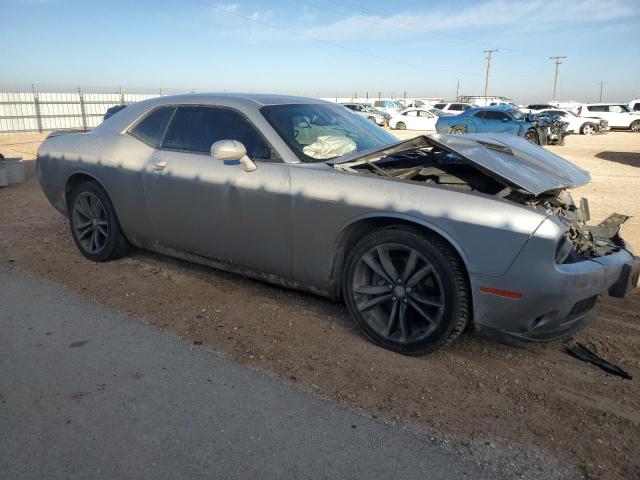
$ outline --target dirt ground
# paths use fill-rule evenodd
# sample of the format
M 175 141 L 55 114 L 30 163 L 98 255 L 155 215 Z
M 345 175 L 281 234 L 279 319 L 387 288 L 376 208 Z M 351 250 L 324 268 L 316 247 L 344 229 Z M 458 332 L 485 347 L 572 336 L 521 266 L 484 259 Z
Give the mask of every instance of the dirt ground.
M 34 162 L 27 162 L 28 182 L 0 190 L 0 261 L 70 287 L 86 297 L 139 317 L 159 328 L 173 331 L 185 338 L 224 353 L 236 361 L 269 371 L 287 380 L 375 416 L 443 433 L 462 454 L 471 454 L 482 460 L 494 458 L 504 471 L 518 478 L 544 478 L 543 457 L 556 458 L 579 478 L 600 479 L 640 479 L 640 295 L 636 291 L 625 299 L 601 299 L 595 321 L 575 338 L 637 377 L 630 381 L 614 377 L 564 354 L 561 342 L 520 348 L 493 343 L 467 331 L 452 345 L 427 357 L 404 357 L 371 345 L 354 327 L 342 305 L 304 293 L 287 290 L 139 250 L 121 260 L 99 265 L 83 259 L 73 244 L 66 220 L 47 203 L 34 176 Z M 613 211 L 636 216 L 623 227 L 623 235 L 640 252 L 640 135 L 614 131 L 604 136 L 570 136 L 565 147 L 549 147 L 592 173 L 592 183 L 575 191 L 573 197 L 588 196 L 593 220 L 599 221 Z M 33 159 L 41 135 L 0 136 L 0 153 Z M 570 474 L 557 473 L 557 479 Z

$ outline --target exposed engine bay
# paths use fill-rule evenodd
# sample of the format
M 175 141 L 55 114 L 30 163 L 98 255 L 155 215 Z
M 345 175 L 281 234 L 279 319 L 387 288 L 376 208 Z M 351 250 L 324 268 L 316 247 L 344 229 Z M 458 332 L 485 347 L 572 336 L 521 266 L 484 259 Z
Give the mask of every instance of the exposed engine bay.
M 587 199 L 582 199 L 577 206 L 566 189 L 559 189 L 535 195 L 526 190 L 510 184 L 501 178 L 470 163 L 456 154 L 434 146 L 406 150 L 381 156 L 377 159 L 368 159 L 358 162 L 342 164 L 333 164 L 334 168 L 361 174 L 390 177 L 394 179 L 487 194 L 536 209 L 544 210 L 548 215 L 555 215 L 567 226 L 566 235 L 566 242 L 558 246 L 556 257 L 557 263 L 572 263 L 612 253 L 625 246 L 619 235 L 620 226 L 630 217 L 614 213 L 598 225 L 586 225 L 590 218 Z
M 541 144 L 556 145 L 564 145 L 564 140 L 567 134 L 567 130 L 569 123 L 562 120 L 560 116 L 553 114 L 528 114 L 526 120 L 532 123 L 538 131 L 538 137 L 541 139 L 546 139 L 546 142 L 542 142 Z

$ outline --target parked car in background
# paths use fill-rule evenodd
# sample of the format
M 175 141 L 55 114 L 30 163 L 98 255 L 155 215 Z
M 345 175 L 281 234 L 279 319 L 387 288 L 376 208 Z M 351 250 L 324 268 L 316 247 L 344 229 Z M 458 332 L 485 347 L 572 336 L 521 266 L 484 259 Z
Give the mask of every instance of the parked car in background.
M 473 107 L 471 104 L 459 102 L 441 102 L 436 104 L 432 106 L 444 112 L 452 115 L 456 115 L 468 110 Z
M 566 189 L 586 185 L 590 174 L 558 156 L 514 136 L 490 134 L 421 136 L 404 142 L 336 104 L 310 98 L 271 95 L 201 94 L 163 97 L 136 103 L 87 133 L 47 138 L 38 149 L 36 169 L 39 182 L 50 203 L 70 220 L 70 232 L 79 251 L 93 263 L 123 257 L 131 245 L 286 286 L 303 289 L 335 299 L 342 298 L 362 333 L 377 345 L 405 354 L 424 354 L 450 343 L 470 324 L 478 331 L 521 341 L 548 341 L 568 336 L 588 323 L 599 294 L 622 297 L 637 284 L 640 263 L 618 233 L 627 216 L 614 214 L 599 226 L 588 226 L 586 204 L 575 205 Z
M 120 111 L 127 107 L 127 105 L 125 104 L 118 104 L 107 109 L 103 117 L 103 121 L 106 120 Z
M 366 104 L 358 103 L 344 103 L 340 104 L 357 114 L 366 118 L 374 123 L 378 125 L 384 125 L 386 121 L 390 120 L 390 115 L 388 113 L 378 110 L 370 105 Z
M 581 117 L 567 110 L 552 108 L 553 109 L 542 110 L 538 111 L 538 114 L 543 115 L 547 114 L 556 115 L 562 118 L 562 120 L 568 123 L 567 129 L 567 133 L 581 134 L 588 135 L 606 133 L 610 128 L 607 121 L 601 118 L 593 117 Z
M 640 132 L 640 111 L 631 111 L 628 105 L 617 103 L 593 103 L 591 104 L 584 104 L 576 108 L 576 114 L 582 117 L 591 117 L 596 116 L 607 120 L 609 127 L 619 129 L 629 129 L 634 132 Z
M 563 144 L 566 133 L 567 122 L 563 122 L 557 117 L 544 116 L 539 118 L 511 107 L 481 107 L 468 110 L 459 115 L 440 117 L 436 124 L 436 132 L 441 133 L 463 134 L 468 133 L 506 133 L 522 137 L 529 141 L 538 145 L 557 144 Z
M 401 112 L 405 108 L 400 102 L 393 100 L 384 100 L 378 99 L 373 102 L 373 107 L 384 112 L 389 114 L 393 114 Z
M 526 113 L 538 113 L 544 110 L 545 110 L 556 108 L 558 108 L 550 104 L 530 104 L 525 107 L 519 109 Z
M 439 116 L 429 111 L 429 109 L 409 108 L 398 114 L 392 115 L 388 125 L 393 129 L 404 130 L 417 130 L 434 131 L 437 120 Z

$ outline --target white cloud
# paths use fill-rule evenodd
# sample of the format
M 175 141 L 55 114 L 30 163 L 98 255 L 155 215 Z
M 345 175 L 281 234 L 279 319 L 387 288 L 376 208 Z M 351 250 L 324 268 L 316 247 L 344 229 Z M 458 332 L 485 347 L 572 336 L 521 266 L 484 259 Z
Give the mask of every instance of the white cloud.
M 490 0 L 461 9 L 443 9 L 429 13 L 413 12 L 400 13 L 389 16 L 369 14 L 355 14 L 333 23 L 315 26 L 306 32 L 310 35 L 334 39 L 363 38 L 374 35 L 378 38 L 382 35 L 397 37 L 408 34 L 438 32 L 453 32 L 468 27 L 524 27 L 528 30 L 568 25 L 604 22 L 640 14 L 640 3 L 621 0 L 587 0 L 565 1 L 532 0 L 528 1 L 506 0 Z

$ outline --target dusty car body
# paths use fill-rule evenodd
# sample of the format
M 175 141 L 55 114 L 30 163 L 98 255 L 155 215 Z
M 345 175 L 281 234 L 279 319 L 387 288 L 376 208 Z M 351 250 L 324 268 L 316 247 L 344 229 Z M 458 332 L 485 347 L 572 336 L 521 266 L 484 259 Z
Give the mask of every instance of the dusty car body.
M 480 134 L 423 136 L 399 143 L 386 131 L 334 104 L 307 98 L 264 95 L 211 95 L 165 97 L 133 104 L 90 132 L 47 139 L 38 150 L 37 174 L 44 193 L 55 208 L 69 217 L 74 240 L 84 255 L 100 262 L 124 253 L 126 243 L 290 287 L 303 289 L 335 299 L 342 297 L 365 335 L 381 346 L 407 354 L 425 353 L 448 343 L 470 323 L 476 330 L 526 341 L 544 341 L 560 338 L 586 325 L 598 294 L 622 296 L 638 282 L 638 261 L 618 233 L 625 216 L 614 216 L 597 226 L 588 226 L 587 203 L 574 204 L 566 189 L 589 182 L 588 173 L 552 153 L 512 135 Z M 224 116 L 225 122 L 211 123 L 200 150 L 185 147 L 203 126 L 184 119 L 207 122 L 205 115 Z
M 560 117 L 552 115 L 535 115 L 525 114 L 516 109 L 509 106 L 498 106 L 496 107 L 487 107 L 473 108 L 453 117 L 444 117 L 439 119 L 436 125 L 436 132 L 441 133 L 506 133 L 522 137 L 538 145 L 556 144 L 563 145 L 568 123 L 563 121 Z

